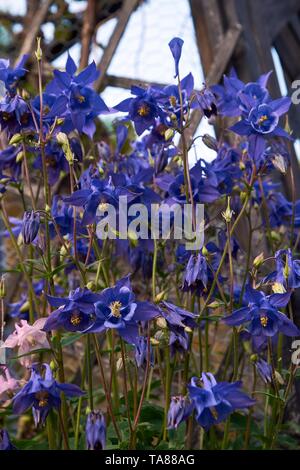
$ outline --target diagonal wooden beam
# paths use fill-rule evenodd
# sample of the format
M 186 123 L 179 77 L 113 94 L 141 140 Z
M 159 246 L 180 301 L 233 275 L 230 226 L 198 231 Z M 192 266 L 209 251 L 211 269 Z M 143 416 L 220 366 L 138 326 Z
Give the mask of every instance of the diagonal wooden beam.
M 53 0 L 44 0 L 41 5 L 32 21 L 30 24 L 30 28 L 27 32 L 18 57 L 16 64 L 22 56 L 22 55 L 31 53 L 37 36 L 41 26 L 48 12 L 50 6 Z
M 242 26 L 238 23 L 230 28 L 226 33 L 223 40 L 220 45 L 216 54 L 213 62 L 209 70 L 206 80 L 207 85 L 211 85 L 218 82 L 221 78 L 235 49 L 242 30 Z M 187 130 L 187 139 L 190 143 L 198 127 L 204 114 L 199 109 L 195 109 L 192 114 L 190 124 Z
M 110 64 L 114 54 L 119 44 L 121 38 L 124 32 L 130 18 L 130 16 L 138 4 L 140 0 L 125 0 L 123 6 L 120 11 L 118 15 L 118 20 L 115 28 L 109 41 L 108 45 L 105 49 L 102 57 L 98 67 L 101 73 L 100 77 L 95 83 L 95 89 L 99 92 L 105 79 L 105 75 Z

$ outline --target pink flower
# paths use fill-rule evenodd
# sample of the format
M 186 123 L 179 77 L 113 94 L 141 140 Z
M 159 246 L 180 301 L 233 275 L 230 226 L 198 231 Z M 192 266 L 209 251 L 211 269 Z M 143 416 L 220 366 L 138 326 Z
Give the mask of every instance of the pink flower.
M 36 321 L 33 325 L 28 324 L 27 320 L 20 320 L 20 324 L 15 324 L 15 331 L 10 335 L 8 337 L 1 347 L 8 348 L 12 348 L 19 347 L 18 352 L 19 356 L 33 352 L 39 349 L 50 348 L 47 338 L 46 333 L 42 329 L 44 326 L 46 318 L 41 318 Z M 23 366 L 27 367 L 31 365 L 33 359 L 31 355 L 27 355 L 20 358 L 20 362 Z
M 15 390 L 19 387 L 19 381 L 11 377 L 8 368 L 4 367 L 0 369 L 0 370 L 4 372 L 4 375 L 0 374 L 0 401 L 5 401 L 9 399 L 12 395 Z

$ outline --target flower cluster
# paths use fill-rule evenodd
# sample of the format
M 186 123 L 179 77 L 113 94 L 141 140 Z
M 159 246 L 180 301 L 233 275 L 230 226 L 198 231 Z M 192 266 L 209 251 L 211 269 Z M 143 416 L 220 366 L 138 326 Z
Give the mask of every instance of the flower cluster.
M 8 260 L 7 277 L 0 280 L 0 357 L 6 359 L 0 370 L 0 423 L 0 449 L 12 450 L 20 437 L 51 449 L 159 448 L 170 449 L 186 423 L 186 448 L 200 425 L 202 448 L 275 447 L 281 428 L 283 413 L 295 376 L 295 367 L 285 363 L 283 340 L 300 336 L 298 312 L 294 300 L 300 285 L 300 199 L 289 200 L 280 183 L 280 174 L 292 173 L 290 145 L 292 136 L 283 123 L 292 101 L 288 97 L 273 99 L 268 90 L 269 72 L 255 82 L 243 83 L 233 70 L 221 83 L 195 91 L 193 74 L 180 75 L 180 63 L 184 42 L 178 37 L 168 43 L 175 68 L 174 83 L 166 86 L 132 86 L 130 96 L 109 109 L 93 86 L 100 74 L 94 62 L 81 71 L 69 55 L 64 70 L 54 70 L 52 79 L 46 85 L 41 71 L 42 51 L 37 51 L 39 87 L 36 97 L 20 88 L 20 79 L 26 80 L 27 55 L 13 68 L 8 61 L 0 59 L 0 80 L 5 89 L 0 104 L 0 126 L 9 143 L 0 152 L 0 212 L 4 225 L 0 237 L 15 251 L 13 261 Z M 218 138 L 205 134 L 201 140 L 216 156 L 208 161 L 204 152 L 191 164 L 197 142 L 188 133 L 194 111 L 198 108 L 211 125 L 218 121 L 225 130 L 230 117 L 232 126 Z M 179 223 L 188 218 L 193 230 L 199 206 L 203 209 L 204 241 L 192 250 L 188 249 L 189 236 L 176 237 Z M 25 211 L 10 213 L 9 197 L 19 197 Z M 238 431 L 236 415 L 244 413 L 240 421 L 245 423 L 245 434 Z M 169 214 L 168 237 L 163 238 L 165 214 Z M 11 283 L 17 284 L 12 295 L 5 289 Z M 124 223 L 122 203 L 125 199 L 127 215 Z M 109 120 L 109 132 L 99 138 Z M 158 215 L 155 228 L 151 216 L 152 212 Z M 25 414 L 29 429 L 22 427 Z M 100 126 L 99 115 L 107 115 Z M 15 415 L 13 425 L 8 414 Z M 99 237 L 100 228 L 107 236 Z

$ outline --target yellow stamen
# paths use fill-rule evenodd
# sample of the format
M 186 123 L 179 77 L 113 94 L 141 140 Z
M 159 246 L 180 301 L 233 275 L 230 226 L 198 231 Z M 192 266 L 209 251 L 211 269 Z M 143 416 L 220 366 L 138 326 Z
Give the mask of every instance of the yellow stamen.
M 85 102 L 85 97 L 81 95 L 80 94 L 77 98 L 77 100 L 81 103 Z
M 175 107 L 177 102 L 176 97 L 173 95 L 169 97 L 169 101 L 171 106 Z
M 81 322 L 82 319 L 80 315 L 81 314 L 75 313 L 74 312 L 70 318 L 70 321 L 73 326 L 78 326 Z
M 186 185 L 182 184 L 180 186 L 180 193 L 181 195 L 185 195 L 185 186 Z
M 150 109 L 148 105 L 144 104 L 142 104 L 138 109 L 138 114 L 142 117 L 146 116 L 150 113 Z
M 268 317 L 266 316 L 261 316 L 260 319 L 261 325 L 264 327 L 266 327 L 268 323 Z
M 121 316 L 120 310 L 122 306 L 122 303 L 119 301 L 113 301 L 109 306 L 112 315 L 117 318 L 120 318 Z
M 267 115 L 263 115 L 258 119 L 258 123 L 260 124 L 267 120 L 268 120 L 268 116 Z

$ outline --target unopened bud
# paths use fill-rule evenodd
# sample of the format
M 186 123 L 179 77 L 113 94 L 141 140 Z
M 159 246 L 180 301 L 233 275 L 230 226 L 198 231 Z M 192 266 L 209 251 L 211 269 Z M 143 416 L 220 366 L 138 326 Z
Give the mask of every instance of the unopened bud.
M 42 59 L 42 51 L 40 43 L 41 43 L 41 39 L 39 36 L 37 39 L 37 48 L 35 52 L 35 54 L 37 61 L 41 61 Z
M 250 361 L 255 363 L 255 361 L 256 363 L 258 359 L 258 355 L 256 354 L 252 354 L 250 357 Z
M 92 291 L 95 291 L 96 289 L 96 285 L 93 281 L 89 281 L 86 286 L 87 288 L 88 289 Z
M 208 134 L 204 134 L 202 137 L 202 140 L 205 145 L 209 148 L 213 150 L 218 151 L 218 143 L 216 139 Z
M 18 153 L 16 157 L 16 162 L 18 163 L 22 161 L 23 161 L 24 155 L 23 151 L 22 151 L 18 152 Z
M 167 141 L 173 138 L 174 134 L 174 130 L 172 128 L 168 128 L 165 132 L 164 134 L 165 138 L 166 142 Z
M 19 133 L 15 134 L 11 137 L 11 138 L 9 142 L 9 145 L 12 145 L 20 143 L 23 139 L 23 136 Z
M 72 165 L 74 162 L 74 155 L 71 149 L 70 144 L 68 138 L 66 134 L 62 132 L 59 132 L 56 137 L 58 142 L 61 146 L 66 158 L 70 165 Z
M 5 298 L 6 294 L 5 279 L 5 277 L 3 276 L 1 276 L 0 281 L 0 297 L 1 299 Z
M 165 319 L 166 318 L 160 317 L 159 316 L 156 320 L 156 324 L 159 328 L 163 329 L 167 328 L 167 323 Z
M 255 258 L 253 262 L 253 266 L 256 268 L 258 268 L 262 263 L 264 259 L 264 254 L 263 252 L 261 253 L 257 256 Z

